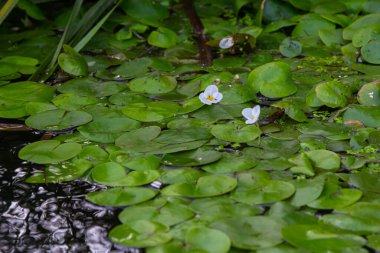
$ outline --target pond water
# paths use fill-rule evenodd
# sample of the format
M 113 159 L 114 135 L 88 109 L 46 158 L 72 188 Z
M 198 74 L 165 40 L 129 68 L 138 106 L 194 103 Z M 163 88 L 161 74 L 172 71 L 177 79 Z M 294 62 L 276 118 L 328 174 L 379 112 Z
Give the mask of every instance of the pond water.
M 76 181 L 67 183 L 43 185 L 27 184 L 24 180 L 36 166 L 18 159 L 17 154 L 18 150 L 29 142 L 38 140 L 40 136 L 36 133 L 14 132 L 0 132 L 2 143 L 0 147 L 0 247 L 0 253 L 36 253 L 41 252 L 45 253 L 85 252 L 104 253 L 108 252 L 117 253 L 140 253 L 139 249 L 132 249 L 113 244 L 107 237 L 107 231 L 118 224 L 117 215 L 118 210 L 94 205 L 85 200 L 85 195 L 89 192 L 99 190 L 102 186 Z

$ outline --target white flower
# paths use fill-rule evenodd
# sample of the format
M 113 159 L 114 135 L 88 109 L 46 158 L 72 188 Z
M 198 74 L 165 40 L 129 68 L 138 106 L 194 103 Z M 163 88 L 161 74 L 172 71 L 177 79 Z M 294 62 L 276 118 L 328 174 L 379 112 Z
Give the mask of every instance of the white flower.
M 219 43 L 219 47 L 223 49 L 227 49 L 232 47 L 234 44 L 234 42 L 233 37 L 229 36 L 222 38 Z
M 202 103 L 209 105 L 220 102 L 223 97 L 223 95 L 218 91 L 218 87 L 215 85 L 209 85 L 205 90 L 204 92 L 199 95 L 199 98 Z
M 258 120 L 260 113 L 260 107 L 261 106 L 257 105 L 252 108 L 246 108 L 242 110 L 242 114 L 247 120 L 244 122 L 247 124 L 253 124 Z

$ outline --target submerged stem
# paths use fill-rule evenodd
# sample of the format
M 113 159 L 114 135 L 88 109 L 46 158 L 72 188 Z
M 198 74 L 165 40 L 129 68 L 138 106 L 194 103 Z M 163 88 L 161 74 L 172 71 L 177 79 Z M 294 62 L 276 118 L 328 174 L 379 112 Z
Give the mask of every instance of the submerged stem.
M 211 48 L 206 44 L 208 40 L 206 33 L 205 35 L 203 29 L 204 28 L 202 23 L 200 19 L 195 10 L 192 0 L 182 0 L 182 3 L 185 10 L 192 26 L 195 34 L 197 36 L 199 52 L 200 56 L 199 57 L 200 65 L 206 67 L 211 66 L 212 62 L 212 55 Z

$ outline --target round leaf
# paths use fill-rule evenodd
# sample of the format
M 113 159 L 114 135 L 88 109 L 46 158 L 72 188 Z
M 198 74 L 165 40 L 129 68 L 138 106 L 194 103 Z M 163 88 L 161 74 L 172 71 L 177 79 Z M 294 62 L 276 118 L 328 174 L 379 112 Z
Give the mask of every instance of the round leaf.
M 104 82 L 93 78 L 77 78 L 79 79 L 74 79 L 66 82 L 59 87 L 58 91 L 62 93 L 68 93 L 75 94 L 79 96 L 101 97 L 108 96 L 115 94 L 125 89 L 126 89 L 126 85 L 120 82 L 108 81 Z
M 360 104 L 367 106 L 380 106 L 380 81 L 375 81 L 363 85 L 359 91 L 358 92 L 358 100 Z
M 285 239 L 291 244 L 297 247 L 312 251 L 312 252 L 321 253 L 331 251 L 340 251 L 346 249 L 352 248 L 359 247 L 365 244 L 366 240 L 360 236 L 337 232 L 329 228 L 317 225 L 308 225 L 294 224 L 286 227 L 281 231 Z
M 144 122 L 149 122 L 160 121 L 166 118 L 173 117 L 177 113 L 179 109 L 179 105 L 173 102 L 159 101 L 154 102 L 142 103 L 135 103 L 127 106 L 122 109 L 122 112 L 127 116 L 133 119 L 138 120 Z
M 130 224 L 125 224 L 117 226 L 112 229 L 109 234 L 110 239 L 115 243 L 130 247 L 136 247 L 140 248 L 156 246 L 167 242 L 172 239 L 172 235 L 168 232 L 169 228 L 166 226 L 160 223 L 143 220 L 139 220 Z
M 251 71 L 248 77 L 247 83 L 254 91 L 262 93 L 265 96 L 271 98 L 279 98 L 288 96 L 295 93 L 297 91 L 297 87 L 294 83 L 291 77 L 290 69 L 289 65 L 283 62 L 271 62 L 258 67 Z
M 302 51 L 302 47 L 301 43 L 295 40 L 293 40 L 290 38 L 285 38 L 281 43 L 279 49 L 281 54 L 286 57 L 294 57 L 300 55 Z
M 157 192 L 151 189 L 146 188 L 128 187 L 118 188 L 112 188 L 107 190 L 94 192 L 87 194 L 86 199 L 98 205 L 109 206 L 123 206 L 132 205 L 147 201 L 155 196 Z
M 35 163 L 44 164 L 61 162 L 70 159 L 79 154 L 82 148 L 80 144 L 76 143 L 65 143 L 61 144 L 61 142 L 57 140 L 41 140 L 43 141 L 38 141 L 28 145 L 24 147 L 20 150 L 18 155 L 21 159 L 30 161 Z
M 305 153 L 312 162 L 315 167 L 326 170 L 336 170 L 340 168 L 340 156 L 335 153 L 331 151 L 327 150 L 312 150 Z
M 160 94 L 167 93 L 171 91 L 176 87 L 177 83 L 176 79 L 174 77 L 166 76 L 162 76 L 154 78 L 155 77 L 149 77 L 145 76 L 147 77 L 136 78 L 129 82 L 128 85 L 131 90 L 140 93 L 156 94 Z
M 88 74 L 88 68 L 87 63 L 83 56 L 81 55 L 69 46 L 64 44 L 63 48 L 65 52 L 66 53 L 61 53 L 58 58 L 58 63 L 62 70 L 69 74 L 76 76 L 83 76 Z
M 194 198 L 207 197 L 221 195 L 231 191 L 238 185 L 236 179 L 228 176 L 220 176 L 210 175 L 208 176 L 204 176 L 199 178 L 195 183 L 191 182 L 191 183 L 184 182 L 171 185 L 166 187 L 161 191 L 163 195 L 176 196 L 192 197 Z
M 246 126 L 242 127 L 237 125 L 227 124 L 220 124 L 212 127 L 211 132 L 216 138 L 227 141 L 233 142 L 237 142 L 242 143 L 251 141 L 255 139 L 261 135 L 261 130 L 257 127 L 253 125 Z
M 86 112 L 80 111 L 67 111 L 59 109 L 54 110 L 44 111 L 33 115 L 29 117 L 25 120 L 26 125 L 33 128 L 41 130 L 60 130 L 70 128 L 84 124 L 85 124 L 92 120 L 92 116 Z
M 189 229 L 186 235 L 185 241 L 189 248 L 189 250 L 195 251 L 199 251 L 207 253 L 214 253 L 216 252 L 221 253 L 225 253 L 229 252 L 230 247 L 231 243 L 229 237 L 224 233 L 218 230 L 208 228 L 204 227 L 194 227 Z
M 159 27 L 156 31 L 152 31 L 148 37 L 148 43 L 151 45 L 163 48 L 170 48 L 176 45 L 177 43 L 178 38 L 176 34 L 176 33 L 169 29 L 164 27 Z
M 175 153 L 173 154 L 167 154 L 162 158 L 162 162 L 167 165 L 174 166 L 199 166 L 205 164 L 211 163 L 220 159 L 222 154 L 216 151 L 200 149 L 196 150 L 188 151 Z
M 255 250 L 269 247 L 274 246 L 282 242 L 282 237 L 280 233 L 283 226 L 283 224 L 277 220 L 270 217 L 258 216 L 254 216 L 250 217 L 236 217 L 228 218 L 215 222 L 210 226 L 223 232 L 228 235 L 231 240 L 233 247 L 241 249 L 250 250 Z
M 372 40 L 374 41 L 370 41 L 365 45 L 361 48 L 361 55 L 364 60 L 369 63 L 374 64 L 380 64 L 380 41 L 378 40 Z

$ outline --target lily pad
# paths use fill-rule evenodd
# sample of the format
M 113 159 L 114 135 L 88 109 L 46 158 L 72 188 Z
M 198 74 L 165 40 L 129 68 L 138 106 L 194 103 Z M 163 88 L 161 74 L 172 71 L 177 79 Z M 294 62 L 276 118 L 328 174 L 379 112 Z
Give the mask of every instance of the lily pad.
M 180 107 L 179 105 L 173 102 L 157 101 L 158 102 L 136 103 L 125 106 L 122 110 L 123 113 L 130 118 L 144 122 L 149 122 L 160 121 L 166 118 L 173 117 L 179 111 Z
M 157 222 L 148 221 L 144 220 L 139 220 L 130 224 L 125 224 L 119 225 L 115 227 L 110 231 L 109 236 L 112 241 L 118 244 L 130 247 L 135 247 L 139 248 L 148 247 L 159 245 L 167 242 L 172 239 L 172 234 L 168 233 L 169 227 Z
M 155 138 L 160 134 L 161 130 L 161 128 L 157 126 L 147 126 L 149 127 L 145 127 L 130 131 L 126 133 L 125 133 L 116 139 L 115 143 L 117 146 L 130 147 L 132 148 L 133 146 L 142 144 L 144 145 Z
M 202 167 L 202 170 L 212 173 L 218 174 L 227 173 L 232 173 L 241 171 L 249 169 L 257 165 L 258 161 L 249 158 L 245 156 L 242 156 L 238 154 L 223 154 L 223 158 L 218 161 L 211 164 L 206 165 Z
M 239 202 L 240 202 L 252 205 L 257 204 L 271 203 L 289 198 L 295 191 L 295 187 L 291 183 L 283 181 L 277 180 L 270 180 L 260 185 L 252 185 L 251 187 L 239 186 L 231 195 L 232 198 Z
M 76 143 L 65 143 L 61 144 L 61 142 L 57 140 L 41 140 L 43 141 L 38 141 L 30 144 L 24 147 L 20 150 L 18 155 L 22 159 L 36 163 L 43 164 L 55 163 L 64 161 L 70 159 L 79 154 L 82 148 L 80 144 Z
M 324 188 L 324 177 L 317 177 L 313 179 L 300 179 L 293 181 L 294 184 L 296 188 L 296 192 L 291 200 L 291 204 L 295 206 L 302 206 L 307 204 L 313 201 L 318 198 L 321 194 Z
M 25 102 L 49 102 L 53 98 L 54 94 L 54 88 L 50 86 L 34 82 L 28 81 L 24 81 L 20 82 L 17 82 L 1 86 L 0 87 L 0 98 L 9 99 L 16 101 L 20 103 Z
M 92 171 L 92 178 L 97 182 L 105 185 L 112 186 L 135 186 L 144 185 L 152 182 L 159 177 L 159 172 L 156 170 L 149 170 L 133 171 L 127 174 L 127 170 L 118 164 L 113 162 L 108 162 L 106 163 L 102 163 L 97 165 Z
M 203 174 L 201 171 L 190 168 L 182 168 L 173 170 L 171 169 L 165 170 L 161 173 L 160 180 L 165 184 L 173 184 L 181 182 L 186 182 L 190 183 L 195 181 L 202 176 L 203 176 L 204 172 Z
M 163 27 L 159 27 L 156 31 L 152 31 L 148 37 L 148 43 L 151 45 L 163 48 L 169 48 L 175 46 L 177 42 L 178 38 L 175 32 L 167 28 Z
M 298 56 L 302 51 L 302 44 L 299 42 L 290 38 L 285 38 L 281 43 L 279 49 L 280 52 L 283 56 L 291 58 L 292 57 Z
M 34 174 L 26 179 L 26 183 L 59 183 L 68 181 L 72 181 L 80 177 L 85 173 L 92 167 L 92 163 L 86 160 L 82 159 L 77 159 L 69 163 L 53 164 L 46 167 L 44 172 L 41 172 Z
M 185 241 L 188 246 L 189 250 L 197 252 L 213 253 L 216 252 L 221 253 L 225 253 L 229 252 L 230 246 L 231 245 L 230 238 L 224 233 L 219 230 L 212 229 L 204 227 L 194 227 L 189 229 L 186 235 Z
M 117 93 L 127 88 L 126 84 L 120 82 L 110 81 L 103 82 L 94 78 L 77 78 L 79 79 L 74 79 L 66 82 L 61 85 L 58 89 L 59 92 L 64 93 L 68 93 L 75 94 L 79 96 L 100 97 L 109 96 Z
M 359 236 L 342 232 L 337 232 L 337 231 L 327 227 L 319 225 L 310 225 L 294 224 L 286 226 L 282 231 L 282 234 L 287 241 L 291 244 L 297 247 L 312 251 L 312 252 L 321 253 L 329 251 L 339 251 L 350 248 L 354 248 L 359 247 L 365 244 L 366 240 Z
M 285 223 L 271 217 L 259 216 L 253 216 L 251 217 L 236 217 L 228 218 L 212 223 L 211 226 L 212 228 L 217 229 L 223 232 L 228 235 L 231 240 L 233 247 L 241 249 L 250 250 L 255 250 L 263 248 L 266 248 L 280 244 L 282 241 L 282 237 L 280 232 Z
M 221 153 L 216 151 L 200 148 L 200 149 L 189 151 L 180 152 L 172 154 L 167 154 L 163 156 L 162 161 L 163 164 L 173 166 L 198 166 L 214 162 L 218 160 L 222 157 Z
M 357 121 L 363 124 L 368 127 L 376 127 L 374 128 L 380 127 L 380 114 L 377 112 L 380 110 L 380 106 L 367 106 L 355 105 L 351 105 L 345 112 L 343 116 L 343 120 L 346 122 L 353 121 Z
M 98 205 L 109 206 L 123 206 L 132 205 L 144 202 L 154 197 L 158 193 L 154 190 L 146 188 L 128 187 L 118 187 L 116 188 L 112 188 L 107 190 L 94 192 L 87 194 L 86 199 Z
M 88 124 L 83 125 L 77 129 L 83 136 L 90 140 L 95 141 L 102 143 L 113 143 L 117 137 L 121 135 L 123 131 L 124 132 L 136 129 L 140 126 L 140 122 L 125 117 L 121 118 L 97 118 L 91 122 L 87 123 Z
M 377 14 L 369 14 L 361 17 L 356 20 L 348 26 L 343 30 L 343 38 L 346 40 L 351 40 L 356 32 L 357 32 L 361 29 L 366 28 L 372 25 L 378 25 L 380 22 L 380 14 L 376 13 Z
M 336 170 L 340 168 L 340 157 L 335 153 L 331 151 L 327 150 L 314 150 L 306 152 L 306 154 L 316 168 L 320 168 L 320 169 L 332 171 Z
M 69 128 L 85 124 L 92 120 L 92 116 L 84 111 L 67 111 L 59 109 L 51 110 L 41 112 L 33 115 L 29 117 L 25 120 L 26 125 L 33 128 L 41 130 L 60 130 Z
M 62 70 L 71 75 L 76 76 L 84 76 L 88 74 L 88 67 L 85 58 L 68 45 L 63 45 L 63 47 L 64 53 L 61 53 L 58 58 L 58 63 Z
M 380 81 L 374 81 L 363 85 L 358 92 L 358 99 L 359 103 L 365 106 L 380 106 Z
M 372 218 L 364 216 L 360 217 L 354 217 L 349 215 L 339 214 L 327 214 L 329 215 L 325 215 L 320 219 L 326 224 L 328 224 L 336 227 L 345 231 L 357 233 L 363 235 L 365 235 L 375 233 L 379 233 L 380 231 L 380 226 L 378 222 L 374 222 Z
M 369 63 L 374 64 L 380 64 L 380 52 L 379 54 L 380 48 L 380 41 L 378 40 L 372 40 L 374 41 L 370 41 L 361 48 L 361 55 L 364 60 Z
M 170 76 L 151 77 L 147 76 L 146 77 L 142 77 L 133 79 L 133 80 L 128 83 L 128 86 L 132 91 L 140 93 L 156 94 L 160 94 L 167 93 L 175 89 L 177 82 L 175 78 Z
M 61 109 L 67 110 L 69 111 L 74 110 L 74 111 L 79 109 L 87 105 L 91 105 L 99 103 L 101 100 L 97 98 L 93 97 L 78 96 L 78 95 L 70 93 L 66 93 L 68 94 L 61 94 L 53 98 L 51 102 L 55 105 Z
M 138 220 L 147 220 L 160 223 L 165 225 L 170 226 L 180 223 L 193 217 L 195 215 L 189 207 L 189 206 L 184 203 L 179 203 L 175 201 L 165 203 L 163 206 L 156 207 L 151 201 L 142 205 L 125 208 L 118 216 L 119 220 L 123 223 L 129 224 Z M 148 205 L 148 203 L 151 203 L 152 206 Z
M 324 82 L 317 85 L 315 89 L 316 95 L 319 100 L 324 104 L 328 106 L 333 108 L 346 106 L 347 102 L 347 97 L 351 95 L 350 88 L 338 81 L 330 81 L 328 82 Z
M 227 141 L 234 142 L 239 142 L 239 143 L 252 141 L 261 135 L 261 130 L 257 127 L 253 125 L 245 126 L 236 125 L 232 124 L 220 124 L 212 127 L 211 132 L 216 138 Z
M 295 93 L 298 89 L 292 79 L 289 65 L 283 62 L 271 62 L 258 67 L 251 71 L 248 77 L 247 81 L 247 85 L 251 86 L 251 87 L 255 92 L 259 92 L 265 96 L 269 98 L 279 98 L 288 96 Z
M 170 196 L 180 196 L 198 198 L 206 197 L 215 196 L 221 195 L 231 191 L 238 185 L 236 179 L 228 176 L 222 176 L 210 175 L 208 176 L 204 176 L 199 178 L 196 182 L 192 183 L 182 182 L 184 183 L 178 183 L 165 187 L 161 192 L 162 194 Z

